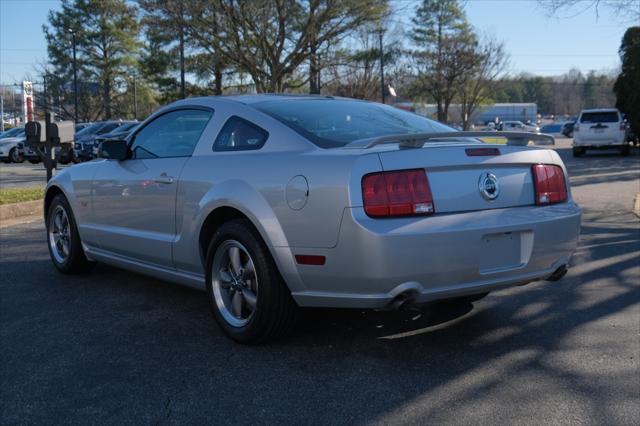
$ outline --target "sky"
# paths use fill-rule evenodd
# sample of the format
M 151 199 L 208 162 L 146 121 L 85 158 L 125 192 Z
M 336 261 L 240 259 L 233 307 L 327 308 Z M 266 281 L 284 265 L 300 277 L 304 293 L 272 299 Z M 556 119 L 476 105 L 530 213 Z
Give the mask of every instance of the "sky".
M 504 42 L 510 57 L 510 73 L 527 72 L 540 75 L 559 75 L 574 67 L 586 73 L 590 70 L 611 71 L 619 66 L 618 50 L 621 39 L 630 22 L 623 23 L 608 10 L 602 6 L 598 17 L 593 9 L 569 18 L 548 18 L 536 0 L 467 0 L 465 9 L 468 19 L 477 30 Z M 59 0 L 0 0 L 0 84 L 12 84 L 20 81 L 27 75 L 36 76 L 35 64 L 46 59 L 46 45 L 41 27 L 46 22 L 49 9 L 60 9 Z M 389 0 L 400 13 L 399 21 L 409 22 L 418 0 Z

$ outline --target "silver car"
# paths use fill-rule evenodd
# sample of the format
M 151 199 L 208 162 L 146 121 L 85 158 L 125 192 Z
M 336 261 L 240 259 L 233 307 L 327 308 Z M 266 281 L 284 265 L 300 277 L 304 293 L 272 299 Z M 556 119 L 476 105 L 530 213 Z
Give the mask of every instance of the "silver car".
M 154 113 L 125 140 L 104 141 L 100 159 L 64 170 L 47 184 L 44 206 L 49 248 L 54 265 L 63 273 L 85 271 L 99 261 L 207 291 L 213 315 L 226 334 L 239 342 L 261 342 L 285 335 L 295 325 L 299 307 L 394 308 L 440 299 L 476 300 L 493 290 L 540 280 L 559 280 L 564 274 L 578 239 L 581 211 L 571 196 L 565 166 L 555 151 L 538 147 L 486 144 L 475 138 L 480 134 L 456 132 L 437 122 L 382 104 L 328 97 L 258 95 L 252 96 L 195 98 L 179 101 Z M 545 139 L 543 135 L 503 133 L 514 140 L 520 135 Z

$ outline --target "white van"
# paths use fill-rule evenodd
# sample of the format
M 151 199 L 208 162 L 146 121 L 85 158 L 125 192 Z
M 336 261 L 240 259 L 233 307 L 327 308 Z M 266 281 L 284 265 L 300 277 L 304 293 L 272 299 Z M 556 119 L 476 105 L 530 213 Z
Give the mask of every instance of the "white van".
M 573 155 L 577 157 L 585 153 L 587 149 L 619 149 L 623 155 L 628 155 L 630 148 L 625 139 L 626 131 L 625 124 L 619 111 L 614 108 L 609 108 L 605 109 L 588 109 L 581 112 L 575 124 L 573 134 Z

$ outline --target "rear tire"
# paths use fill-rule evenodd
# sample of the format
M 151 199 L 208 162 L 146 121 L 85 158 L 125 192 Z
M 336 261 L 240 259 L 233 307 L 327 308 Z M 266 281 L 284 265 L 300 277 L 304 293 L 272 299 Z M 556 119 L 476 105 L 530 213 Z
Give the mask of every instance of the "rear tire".
M 85 272 L 91 269 L 96 264 L 87 259 L 83 250 L 75 219 L 71 208 L 66 198 L 61 194 L 57 194 L 53 199 L 48 210 L 46 224 L 48 246 L 50 255 L 54 266 L 61 272 L 67 274 L 72 274 Z
M 213 316 L 225 334 L 235 341 L 246 344 L 263 343 L 287 336 L 294 329 L 298 316 L 298 309 L 267 248 L 259 234 L 248 220 L 243 219 L 225 222 L 214 234 L 209 245 L 206 260 L 206 283 L 210 306 Z

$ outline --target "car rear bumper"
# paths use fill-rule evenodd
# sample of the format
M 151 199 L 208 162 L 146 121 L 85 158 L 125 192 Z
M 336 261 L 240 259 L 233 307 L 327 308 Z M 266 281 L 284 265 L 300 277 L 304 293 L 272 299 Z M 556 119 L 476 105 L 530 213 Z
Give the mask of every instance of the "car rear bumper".
M 567 264 L 576 247 L 579 234 L 581 210 L 573 201 L 546 207 L 532 206 L 433 216 L 420 219 L 370 219 L 361 208 L 345 209 L 337 246 L 332 249 L 291 249 L 294 254 L 312 254 L 326 256 L 326 263 L 322 266 L 296 265 L 302 289 L 292 289 L 292 295 L 300 306 L 312 306 L 362 308 L 385 308 L 399 298 L 407 298 L 417 303 L 433 300 L 479 293 L 548 278 L 559 268 Z
M 590 148 L 602 148 L 620 146 L 627 145 L 624 139 L 617 138 L 599 139 L 576 140 L 574 135 L 573 147 Z

